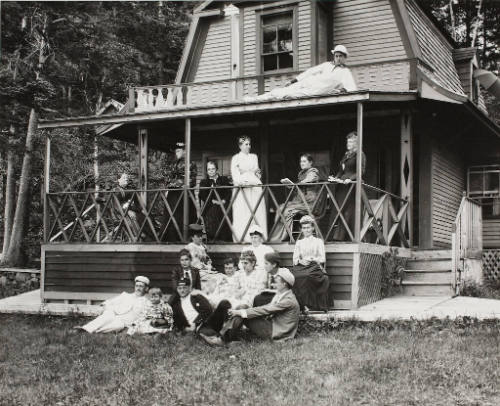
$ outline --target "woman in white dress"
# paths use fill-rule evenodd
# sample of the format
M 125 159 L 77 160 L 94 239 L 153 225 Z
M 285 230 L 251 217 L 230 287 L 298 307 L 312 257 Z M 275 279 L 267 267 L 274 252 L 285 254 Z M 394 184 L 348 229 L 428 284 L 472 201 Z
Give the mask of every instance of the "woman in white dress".
M 312 309 L 325 311 L 328 310 L 328 297 L 329 279 L 324 267 L 326 259 L 324 243 L 322 239 L 313 236 L 314 224 L 314 219 L 307 215 L 302 217 L 300 221 L 303 238 L 297 241 L 295 247 L 293 255 L 293 274 L 295 278 L 295 282 L 293 289 L 302 310 Z
M 262 187 L 247 187 L 252 186 L 261 185 L 261 172 L 258 165 L 258 159 L 256 154 L 250 153 L 251 145 L 250 137 L 246 136 L 240 136 L 238 141 L 240 152 L 232 157 L 231 164 L 231 174 L 234 185 L 243 187 L 240 190 L 236 189 L 233 193 L 238 193 L 235 199 L 232 207 L 233 217 L 233 226 L 234 232 L 233 239 L 236 243 L 242 241 L 250 242 L 250 236 L 245 230 L 251 218 L 251 214 L 257 205 L 257 203 L 263 191 Z M 265 202 L 262 198 L 250 225 L 257 224 L 263 231 L 263 238 L 267 239 L 267 216 Z

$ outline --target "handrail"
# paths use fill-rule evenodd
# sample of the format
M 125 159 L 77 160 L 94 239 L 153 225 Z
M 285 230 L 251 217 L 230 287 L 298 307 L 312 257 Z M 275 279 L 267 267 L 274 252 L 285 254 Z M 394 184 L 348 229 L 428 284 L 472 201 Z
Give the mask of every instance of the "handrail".
M 93 243 L 124 242 L 135 243 L 144 241 L 156 243 L 175 242 L 185 242 L 184 232 L 189 224 L 193 222 L 206 225 L 213 201 L 219 206 L 217 225 L 213 231 L 210 242 L 220 241 L 228 231 L 236 243 L 242 243 L 251 224 L 257 223 L 268 233 L 267 242 L 295 241 L 301 233 L 293 227 L 292 216 L 308 214 L 315 218 L 316 235 L 330 242 L 340 230 L 346 241 L 370 242 L 384 245 L 401 244 L 407 248 L 408 242 L 403 223 L 409 206 L 405 199 L 376 187 L 362 183 L 361 196 L 362 205 L 361 224 L 358 241 L 355 237 L 353 217 L 357 214 L 350 208 L 354 199 L 356 181 L 343 185 L 342 194 L 335 188 L 336 183 L 324 182 L 287 184 L 275 183 L 260 185 L 205 187 L 115 190 L 56 192 L 47 193 L 49 215 L 46 243 L 55 241 Z M 304 188 L 311 188 L 316 195 L 314 201 L 307 197 Z M 244 212 L 239 211 L 237 220 L 233 217 L 236 206 Z M 185 217 L 185 209 L 192 213 Z M 259 208 L 262 204 L 264 211 L 262 215 Z M 190 216 L 189 223 L 184 220 Z

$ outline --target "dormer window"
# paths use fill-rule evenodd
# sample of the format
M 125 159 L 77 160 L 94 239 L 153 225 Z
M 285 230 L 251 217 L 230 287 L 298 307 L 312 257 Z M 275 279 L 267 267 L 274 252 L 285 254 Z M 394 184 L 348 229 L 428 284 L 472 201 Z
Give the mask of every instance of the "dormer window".
M 284 13 L 261 15 L 260 28 L 260 52 L 261 72 L 266 72 L 288 70 L 293 70 L 295 62 L 295 55 L 296 45 L 294 37 L 295 28 L 294 25 L 294 12 L 291 10 Z

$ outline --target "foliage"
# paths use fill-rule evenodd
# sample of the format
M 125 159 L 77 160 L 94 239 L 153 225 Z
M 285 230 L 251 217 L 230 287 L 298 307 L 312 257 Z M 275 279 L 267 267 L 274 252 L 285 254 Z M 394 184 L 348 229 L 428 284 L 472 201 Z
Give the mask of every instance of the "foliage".
M 74 318 L 0 315 L 0 405 L 166 405 L 236 405 L 292 405 L 411 405 L 430 404 L 435 405 L 496 404 L 500 403 L 500 394 L 498 386 L 500 354 L 498 350 L 500 326 L 497 321 L 479 321 L 472 319 L 453 321 L 419 321 L 363 323 L 356 321 L 345 322 L 333 331 L 313 333 L 286 343 L 252 341 L 225 348 L 211 348 L 189 335 L 176 335 L 145 337 L 130 337 L 125 334 L 91 335 L 73 332 L 70 328 L 82 321 Z
M 18 295 L 22 293 L 30 291 L 39 288 L 39 275 L 34 273 L 32 274 L 27 273 L 11 272 L 0 272 L 0 299 L 11 296 Z
M 481 285 L 473 281 L 465 281 L 460 294 L 464 296 L 495 299 L 500 300 L 500 280 L 495 280 L 485 279 Z
M 399 252 L 397 248 L 390 248 L 390 250 L 385 252 L 382 256 L 383 266 L 381 289 L 382 298 L 390 297 L 397 293 L 401 293 L 402 282 L 407 259 L 398 256 Z

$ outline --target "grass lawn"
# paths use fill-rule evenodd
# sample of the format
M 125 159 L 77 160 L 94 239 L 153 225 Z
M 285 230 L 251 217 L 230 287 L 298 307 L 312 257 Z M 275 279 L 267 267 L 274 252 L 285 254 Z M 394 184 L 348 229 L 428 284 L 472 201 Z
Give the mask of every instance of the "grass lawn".
M 318 324 L 320 332 L 310 333 L 288 343 L 274 343 L 251 341 L 228 348 L 211 348 L 190 336 L 129 337 L 124 334 L 90 335 L 71 331 L 71 327 L 81 321 L 75 318 L 0 315 L 0 405 L 7 405 L 333 405 L 500 405 L 500 322 L 477 322 L 473 320 L 389 323 L 383 322 L 368 324 L 357 322 Z

